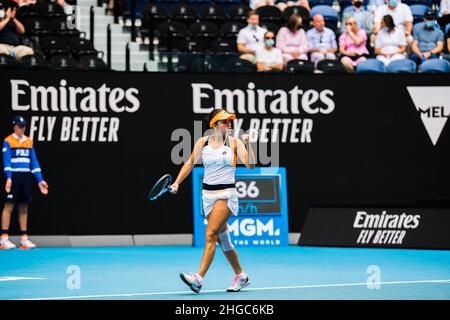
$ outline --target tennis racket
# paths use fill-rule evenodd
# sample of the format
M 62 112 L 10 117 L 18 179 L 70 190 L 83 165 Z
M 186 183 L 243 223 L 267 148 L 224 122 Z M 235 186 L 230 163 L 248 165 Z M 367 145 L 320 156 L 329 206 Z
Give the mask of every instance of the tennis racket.
M 171 191 L 171 188 L 172 178 L 170 174 L 165 174 L 156 182 L 150 191 L 148 197 L 149 201 L 154 201 L 156 200 L 166 193 Z

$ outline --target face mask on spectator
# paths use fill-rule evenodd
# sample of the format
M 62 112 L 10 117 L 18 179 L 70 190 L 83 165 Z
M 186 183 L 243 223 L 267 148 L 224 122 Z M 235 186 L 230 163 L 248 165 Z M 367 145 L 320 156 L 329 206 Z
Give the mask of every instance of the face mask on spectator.
M 388 2 L 391 7 L 397 7 L 397 6 L 399 2 L 398 0 L 389 0 L 389 2 Z
M 265 42 L 268 47 L 273 47 L 275 43 L 274 39 L 267 39 Z
M 435 26 L 436 22 L 437 21 L 431 20 L 426 20 L 425 23 L 426 27 L 429 28 L 433 28 Z
M 358 8 L 362 7 L 363 3 L 362 1 L 356 1 L 354 4 L 355 7 Z

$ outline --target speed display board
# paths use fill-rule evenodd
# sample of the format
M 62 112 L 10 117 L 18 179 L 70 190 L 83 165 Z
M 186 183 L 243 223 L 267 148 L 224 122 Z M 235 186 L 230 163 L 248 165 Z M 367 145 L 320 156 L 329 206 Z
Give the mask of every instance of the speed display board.
M 251 170 L 239 167 L 236 170 L 236 189 L 239 199 L 239 211 L 237 216 L 231 216 L 228 222 L 229 229 L 232 241 L 235 246 L 288 246 L 288 217 L 286 183 L 286 172 L 285 168 L 273 167 L 262 167 Z M 194 246 L 204 246 L 204 237 L 207 221 L 204 215 L 202 203 L 202 183 L 204 170 L 201 166 L 193 170 L 194 238 Z

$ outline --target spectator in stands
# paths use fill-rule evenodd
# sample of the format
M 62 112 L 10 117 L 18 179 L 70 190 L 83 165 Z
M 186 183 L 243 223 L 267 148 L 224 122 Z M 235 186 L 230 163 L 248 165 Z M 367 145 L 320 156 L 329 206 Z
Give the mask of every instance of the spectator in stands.
M 277 1 L 277 2 L 276 6 L 282 11 L 284 11 L 287 7 L 296 6 L 301 6 L 305 8 L 309 11 L 311 11 L 310 5 L 308 0 L 300 0 L 296 1 Z
M 256 51 L 256 64 L 258 72 L 275 72 L 283 70 L 283 60 L 281 50 L 275 47 L 275 36 L 273 32 L 267 31 L 264 35 L 264 47 Z
M 341 62 L 345 68 L 349 72 L 354 72 L 354 68 L 359 62 L 364 61 L 369 53 L 366 47 L 367 37 L 366 32 L 358 27 L 357 21 L 355 17 L 349 17 L 346 21 L 346 31 L 340 36 L 339 41 L 339 50 L 342 55 Z
M 369 0 L 367 6 L 367 10 L 373 13 L 375 12 L 377 8 L 385 4 L 385 0 Z
M 444 34 L 442 30 L 438 27 L 436 20 L 436 14 L 431 10 L 426 12 L 424 16 L 424 24 L 421 26 L 417 26 L 417 29 L 415 29 L 414 40 L 411 47 L 411 52 L 410 59 L 414 60 L 418 65 L 423 61 L 432 58 L 438 58 L 440 54 L 444 48 Z
M 441 16 L 438 18 L 438 22 L 441 27 L 445 28 L 446 25 L 450 23 L 450 0 L 441 0 L 440 5 L 440 10 L 439 14 Z
M 381 61 L 386 65 L 395 60 L 401 60 L 406 58 L 405 53 L 407 45 L 407 41 L 404 32 L 400 28 L 396 28 L 393 17 L 389 15 L 385 15 L 382 20 L 381 24 L 381 28 L 377 35 L 375 46 L 375 52 L 377 55 L 377 59 Z
M 371 41 L 372 44 L 376 36 L 380 29 L 381 22 L 384 16 L 388 15 L 392 16 L 393 20 L 395 24 L 396 28 L 404 32 L 408 44 L 411 44 L 413 40 L 412 36 L 413 20 L 413 16 L 411 10 L 408 5 L 401 3 L 400 0 L 386 0 L 386 4 L 379 7 L 377 9 L 375 12 L 374 21 L 374 29 Z
M 306 32 L 306 33 L 311 55 L 311 60 L 314 64 L 323 59 L 336 59 L 335 52 L 336 54 L 337 48 L 336 37 L 333 31 L 325 26 L 324 17 L 319 14 L 314 15 L 312 21 L 314 27 Z
M 359 29 L 364 29 L 366 34 L 370 34 L 374 27 L 374 18 L 372 12 L 364 9 L 363 4 L 364 4 L 363 0 L 352 0 L 353 5 L 349 8 L 344 11 L 342 22 L 346 22 L 349 17 L 354 17 L 358 24 Z M 342 27 L 341 32 L 342 33 L 346 31 L 346 27 L 345 23 L 342 23 Z
M 287 7 L 292 6 L 302 6 L 309 10 L 310 12 L 310 8 L 309 1 L 307 0 L 290 1 L 268 0 L 250 0 L 249 5 L 251 9 L 255 10 L 260 7 L 269 5 L 270 6 L 276 6 L 282 11 L 284 11 Z
M 249 7 L 254 10 L 255 10 L 260 7 L 265 6 L 274 6 L 275 4 L 275 0 L 250 0 L 249 3 Z
M 19 62 L 23 56 L 34 54 L 33 49 L 27 46 L 21 45 L 21 40 L 19 36 L 25 33 L 25 29 L 23 25 L 16 17 L 16 8 L 9 8 L 5 9 L 0 9 L 0 54 L 5 54 L 14 56 Z
M 301 28 L 302 26 L 302 18 L 296 14 L 292 14 L 288 19 L 286 26 L 282 27 L 279 31 L 276 37 L 276 46 L 281 50 L 284 64 L 291 60 L 295 59 L 308 60 L 307 51 L 308 53 L 308 44 L 305 31 Z
M 441 16 L 448 15 L 450 14 L 450 0 L 441 0 L 440 5 L 440 14 Z
M 446 35 L 447 49 L 447 54 L 446 52 L 443 56 L 446 60 L 450 61 L 450 53 L 448 53 L 450 50 L 450 28 L 449 28 Z
M 247 19 L 248 25 L 244 28 L 240 30 L 237 36 L 237 44 L 238 52 L 241 53 L 240 58 L 256 63 L 255 57 L 256 51 L 264 47 L 264 34 L 268 31 L 264 28 L 259 26 L 259 16 L 256 11 L 250 10 L 247 15 Z

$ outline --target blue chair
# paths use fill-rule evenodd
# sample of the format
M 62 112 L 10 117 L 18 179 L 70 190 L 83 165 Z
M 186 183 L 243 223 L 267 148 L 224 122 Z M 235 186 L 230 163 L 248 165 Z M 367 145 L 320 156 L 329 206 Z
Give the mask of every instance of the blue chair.
M 450 62 L 446 60 L 436 58 L 434 59 L 430 59 L 426 61 L 421 64 L 421 72 L 426 73 L 449 73 L 450 71 Z
M 324 18 L 326 26 L 334 31 L 338 30 L 337 29 L 337 25 L 339 18 L 338 12 L 333 8 L 331 6 L 325 5 L 320 5 L 313 7 L 311 10 L 311 15 L 312 17 L 317 14 L 321 14 Z
M 448 23 L 445 27 L 445 34 L 447 34 L 450 28 L 450 23 Z
M 387 65 L 386 70 L 386 72 L 391 73 L 416 73 L 416 71 L 417 67 L 415 62 L 409 59 L 404 59 L 406 60 L 399 60 L 393 61 Z
M 410 8 L 413 16 L 414 22 L 412 23 L 416 23 L 422 21 L 425 14 L 430 8 L 429 6 L 422 4 L 414 4 L 416 5 L 411 5 Z
M 356 69 L 356 73 L 360 73 L 358 74 L 364 73 L 368 74 L 379 73 L 385 73 L 385 67 L 384 63 L 379 60 L 375 59 L 368 59 L 364 61 L 362 61 L 357 65 Z
M 332 6 L 333 4 L 333 0 L 309 0 L 310 7 L 312 8 L 319 5 L 323 5 Z

